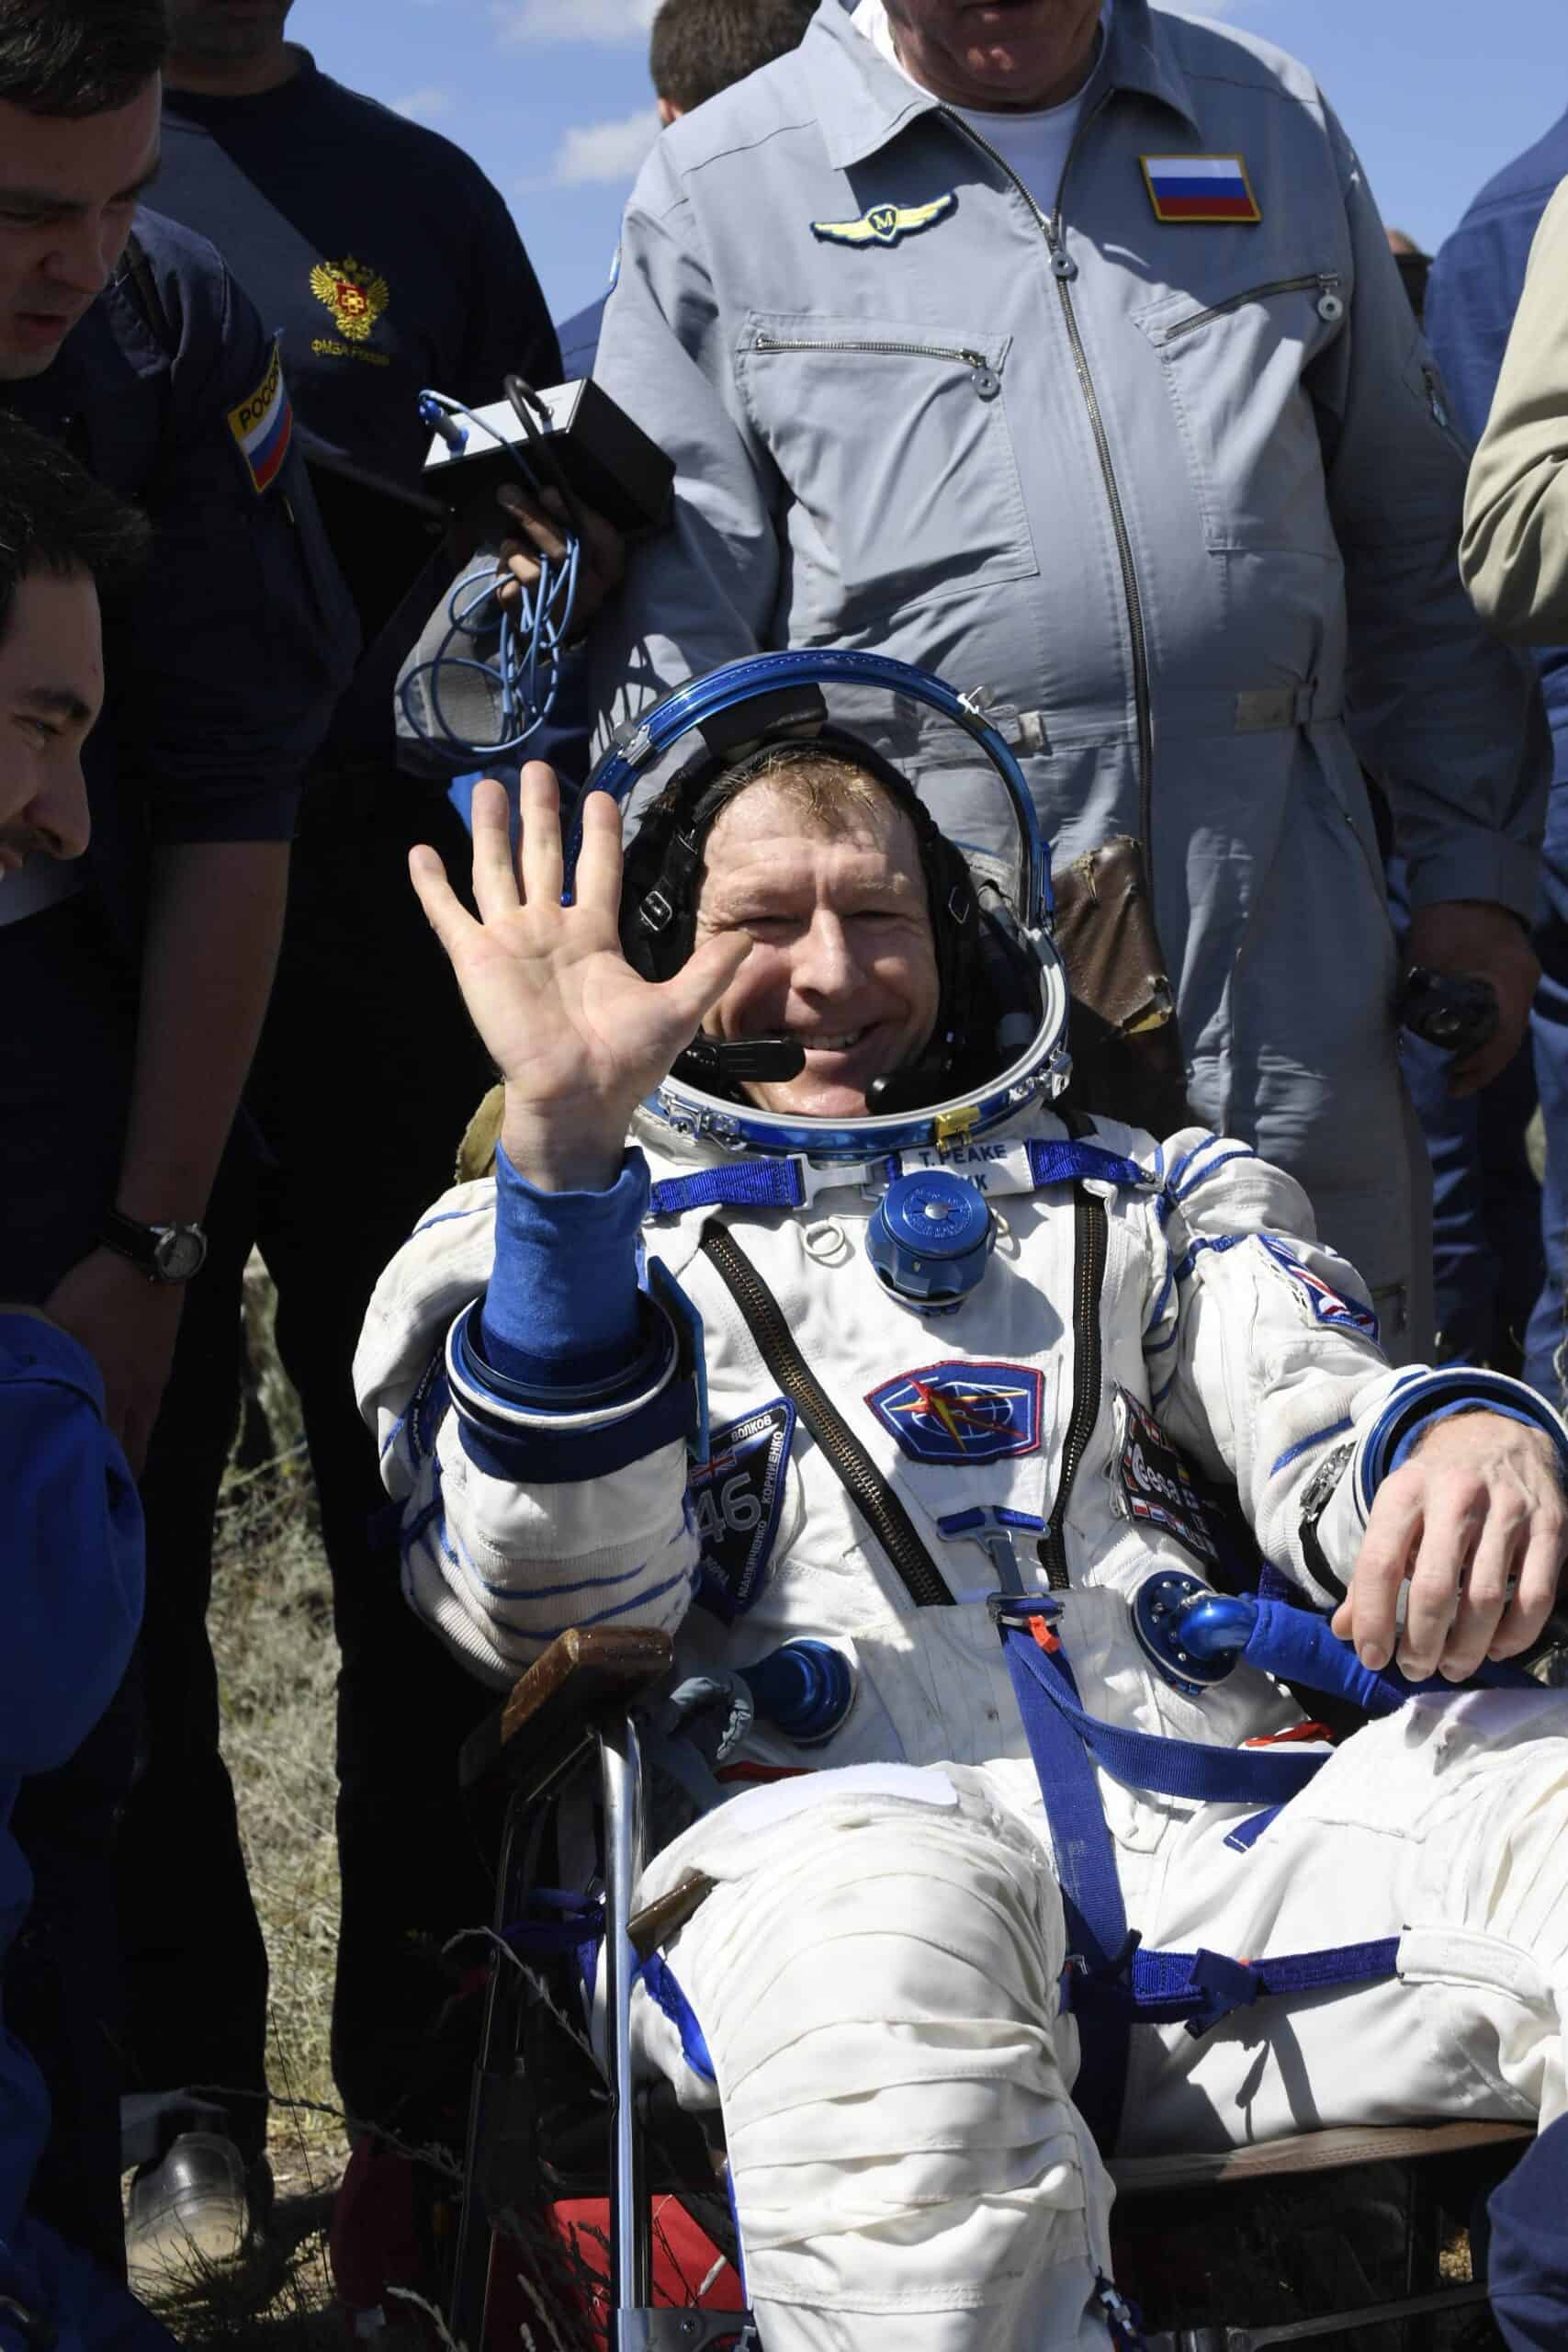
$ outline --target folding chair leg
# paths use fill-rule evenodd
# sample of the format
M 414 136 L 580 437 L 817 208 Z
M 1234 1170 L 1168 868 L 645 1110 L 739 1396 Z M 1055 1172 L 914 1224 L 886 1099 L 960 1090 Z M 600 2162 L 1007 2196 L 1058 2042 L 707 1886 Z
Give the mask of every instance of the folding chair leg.
M 623 2317 L 647 2309 L 651 2300 L 651 2242 L 641 2134 L 635 2104 L 630 2021 L 637 1959 L 628 1930 L 635 1888 L 643 1865 L 642 1778 L 640 1741 L 629 1713 L 606 1723 L 598 1736 L 605 1859 L 606 2055 L 611 2107 L 610 2252 L 612 2307 L 615 2324 L 615 2352 L 621 2352 Z
M 511 2096 L 516 2040 L 516 1996 L 512 1970 L 493 1964 L 486 1990 L 483 2020 L 472 2083 L 448 2325 L 458 2352 L 483 2352 L 493 2234 L 485 2196 L 499 2103 Z M 506 1809 L 496 1884 L 495 1930 L 499 1936 L 513 1915 L 516 1849 L 525 1806 L 515 1793 Z

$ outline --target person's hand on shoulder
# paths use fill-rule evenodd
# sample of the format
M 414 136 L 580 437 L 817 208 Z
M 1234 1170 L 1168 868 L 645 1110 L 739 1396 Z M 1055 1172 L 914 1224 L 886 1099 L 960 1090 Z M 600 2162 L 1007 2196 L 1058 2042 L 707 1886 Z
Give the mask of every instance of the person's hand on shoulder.
M 1458 1681 L 1487 1660 L 1517 1656 L 1539 1637 L 1554 1602 L 1568 1535 L 1568 1509 L 1560 1476 L 1557 1448 L 1543 1430 L 1479 1408 L 1434 1422 L 1378 1490 L 1345 1600 L 1332 1620 L 1334 1633 L 1353 1643 L 1364 1666 L 1380 1669 L 1396 1656 L 1400 1670 L 1415 1680 L 1438 1673 Z M 1403 1631 L 1395 1624 L 1399 1592 L 1409 1580 Z

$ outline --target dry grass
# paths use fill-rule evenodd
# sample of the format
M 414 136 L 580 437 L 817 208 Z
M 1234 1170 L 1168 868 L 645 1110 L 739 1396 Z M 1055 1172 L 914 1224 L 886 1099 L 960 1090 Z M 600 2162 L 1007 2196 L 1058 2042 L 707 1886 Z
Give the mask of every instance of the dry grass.
M 220 1519 L 210 1630 L 221 1683 L 224 1751 L 235 1786 L 242 1838 L 271 1965 L 268 2075 L 275 2096 L 267 2143 L 279 2204 L 267 2255 L 244 2272 L 197 2271 L 170 2282 L 156 2306 L 182 2345 L 343 2352 L 349 2338 L 333 2301 L 325 2248 L 331 2199 L 348 2155 L 330 2072 L 329 2029 L 337 1928 L 338 1882 L 333 1822 L 333 1699 L 337 1662 L 327 1567 L 320 1542 L 296 1401 L 271 1352 L 271 1287 L 255 1265 L 247 1280 L 247 1311 L 259 1381 L 225 1486 Z

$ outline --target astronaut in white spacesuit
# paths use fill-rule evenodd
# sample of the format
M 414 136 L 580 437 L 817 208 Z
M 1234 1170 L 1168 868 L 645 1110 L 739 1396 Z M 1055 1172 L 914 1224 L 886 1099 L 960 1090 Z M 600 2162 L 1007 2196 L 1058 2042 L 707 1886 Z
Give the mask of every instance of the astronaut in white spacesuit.
M 1568 2106 L 1568 1706 L 1511 1667 L 1549 1618 L 1568 1528 L 1560 1475 L 1568 1432 L 1531 1391 L 1482 1371 L 1391 1372 L 1359 1276 L 1319 1245 L 1300 1188 L 1238 1143 L 1089 1123 L 1068 1107 L 1065 993 L 1028 797 L 998 734 L 933 680 L 857 655 L 772 655 L 685 689 L 611 760 L 585 804 L 570 907 L 549 771 L 525 769 L 516 860 L 499 786 L 475 795 L 474 922 L 423 851 L 414 881 L 506 1087 L 496 1175 L 444 1197 L 385 1273 L 367 1319 L 356 1375 L 403 1518 L 404 1587 L 414 1608 L 479 1674 L 503 1687 L 570 1624 L 664 1627 L 686 1675 L 737 1676 L 752 1719 L 718 1758 L 715 1805 L 651 1860 L 640 1900 L 700 1876 L 713 1884 L 638 1993 L 640 2048 L 692 2106 L 721 2105 L 750 2298 L 768 2352 L 1100 2347 L 1120 2340 L 1101 2152 L 1214 2146 L 1348 2123 L 1483 2114 L 1550 2122 Z M 1020 833 L 1010 882 L 940 835 L 940 779 L 987 763 Z M 1336 1749 L 1269 1669 L 1359 1694 L 1377 1718 Z M 1235 1544 L 1218 1487 L 1234 1487 L 1273 1579 L 1308 1605 L 1229 1595 Z M 916 797 L 887 752 L 952 734 Z M 623 876 L 621 790 L 642 796 Z M 864 724 L 878 692 L 904 729 Z

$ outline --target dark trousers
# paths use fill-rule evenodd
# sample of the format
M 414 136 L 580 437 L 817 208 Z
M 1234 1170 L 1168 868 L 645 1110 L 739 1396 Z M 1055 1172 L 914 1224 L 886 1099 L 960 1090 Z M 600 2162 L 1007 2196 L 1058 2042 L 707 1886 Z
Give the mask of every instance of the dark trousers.
M 121 2028 L 110 1856 L 135 1753 L 135 1700 L 129 1684 L 74 1757 L 58 1770 L 23 1782 L 12 1825 L 34 1875 L 34 1895 L 27 1924 L 6 1958 L 3 1991 L 4 2023 L 39 2061 L 51 2098 L 51 2135 L 35 2177 L 31 2206 L 38 2216 L 113 2271 L 124 2272 L 118 2185 L 118 2091 Z M 135 1043 L 134 971 L 86 893 L 0 933 L 0 995 L 8 1010 L 0 1030 L 0 1297 L 41 1304 L 62 1274 L 89 1250 L 118 1178 Z
M 1529 1165 L 1526 1137 L 1537 1100 L 1536 1074 L 1528 1043 L 1481 1092 L 1457 1101 L 1447 1091 L 1452 1057 L 1406 1032 L 1400 1046 L 1403 1069 L 1427 1142 L 1433 1180 L 1434 1304 L 1439 1352 L 1443 1358 L 1483 1363 L 1537 1381 L 1538 1364 L 1527 1363 L 1527 1333 L 1545 1277 L 1542 1193 Z M 1391 910 L 1402 934 L 1408 922 L 1403 861 L 1394 860 L 1388 868 Z
M 257 1242 L 278 1290 L 277 1350 L 299 1394 L 333 1587 L 340 1663 L 337 1734 L 342 1920 L 333 2025 L 334 2074 L 350 2115 L 369 2121 L 387 2113 L 440 1993 L 431 1946 L 487 1914 L 489 1895 L 457 1803 L 457 1747 L 491 1699 L 443 1653 L 401 1600 L 396 1532 L 371 1533 L 387 1517 L 373 1439 L 357 1414 L 351 1362 L 374 1281 L 424 1209 L 450 1181 L 459 1136 L 491 1078 L 442 952 L 425 923 L 406 876 L 410 843 L 432 841 L 466 888 L 468 838 L 445 800 L 390 774 L 358 775 L 313 786 L 294 858 L 284 954 L 246 1103 L 258 1137 L 238 1134 L 212 1208 L 212 1258 L 193 1291 L 142 1487 L 148 1520 L 148 1609 L 141 1657 L 148 1705 L 146 1753 L 118 1846 L 118 1905 L 128 1970 L 128 2089 L 222 2086 L 232 2135 L 247 2156 L 260 2153 L 265 2132 L 265 1957 L 236 1833 L 232 1792 L 219 1751 L 216 1682 L 206 1631 L 215 1498 L 238 1414 L 242 1267 Z

